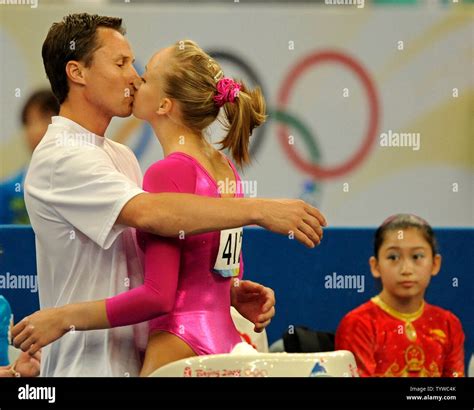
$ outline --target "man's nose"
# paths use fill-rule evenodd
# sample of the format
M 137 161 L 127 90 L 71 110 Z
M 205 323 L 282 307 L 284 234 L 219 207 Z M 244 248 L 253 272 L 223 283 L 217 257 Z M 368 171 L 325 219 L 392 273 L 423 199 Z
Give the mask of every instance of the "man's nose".
M 132 83 L 135 90 L 138 90 L 142 83 L 142 81 L 140 77 L 136 78 L 135 78 Z
M 136 83 L 137 80 L 141 82 L 140 76 L 138 74 L 133 65 L 131 65 L 131 72 L 130 83 L 131 85 L 132 83 L 137 90 Z

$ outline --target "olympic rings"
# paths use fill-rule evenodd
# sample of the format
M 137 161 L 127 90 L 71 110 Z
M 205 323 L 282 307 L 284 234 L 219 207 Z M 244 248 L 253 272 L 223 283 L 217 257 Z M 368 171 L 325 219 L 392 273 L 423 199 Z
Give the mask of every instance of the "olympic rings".
M 269 117 L 283 123 L 290 125 L 300 132 L 304 140 L 309 148 L 309 153 L 312 161 L 320 161 L 320 152 L 315 140 L 312 136 L 308 128 L 299 120 L 294 116 L 287 112 L 277 111 L 269 111 Z
M 284 111 L 288 102 L 291 89 L 300 75 L 312 65 L 328 62 L 335 62 L 343 65 L 353 71 L 362 83 L 366 91 L 370 108 L 370 116 L 365 138 L 361 146 L 352 157 L 344 163 L 331 167 L 324 167 L 310 163 L 298 157 L 297 153 L 292 146 L 287 143 L 287 130 L 284 126 L 280 126 L 278 131 L 279 137 L 279 141 L 291 160 L 302 170 L 318 179 L 327 179 L 340 176 L 348 172 L 358 166 L 370 151 L 376 138 L 376 133 L 379 121 L 379 104 L 375 87 L 367 72 L 357 61 L 343 53 L 332 51 L 320 51 L 310 55 L 293 67 L 287 75 L 278 93 L 278 98 L 279 110 Z
M 318 52 L 314 52 L 295 65 L 286 76 L 278 93 L 277 110 L 269 110 L 269 118 L 276 120 L 281 123 L 277 130 L 280 143 L 291 161 L 301 170 L 316 179 L 322 180 L 341 176 L 357 167 L 369 153 L 375 141 L 380 115 L 379 102 L 375 86 L 365 68 L 353 58 L 341 52 L 326 50 Z M 358 150 L 345 162 L 331 167 L 323 167 L 317 164 L 320 160 L 320 151 L 308 128 L 297 117 L 285 111 L 290 97 L 290 92 L 296 81 L 308 68 L 314 65 L 329 62 L 340 64 L 353 71 L 364 87 L 368 100 L 370 111 L 369 121 L 362 144 Z M 227 61 L 239 67 L 247 75 L 254 85 L 259 85 L 262 89 L 263 94 L 267 95 L 265 89 L 256 72 L 243 58 L 228 51 L 212 49 L 207 52 L 214 59 Z M 300 158 L 294 147 L 288 143 L 288 129 L 286 125 L 290 125 L 298 130 L 309 149 L 310 161 Z M 256 129 L 255 136 L 251 139 L 250 150 L 251 157 L 255 157 L 262 145 L 267 127 L 268 121 Z M 151 140 L 151 127 L 144 127 L 141 134 L 135 151 L 138 158 L 142 155 L 148 142 Z
M 305 124 L 300 120 L 298 118 L 287 112 L 277 111 L 270 111 L 268 114 L 270 118 L 293 127 L 300 133 L 303 139 L 309 148 L 309 153 L 310 157 L 313 162 L 317 162 L 321 160 L 320 152 L 319 148 L 317 144 L 317 139 L 314 139 L 311 133 Z M 304 192 L 320 192 L 321 188 L 320 184 L 316 184 L 314 180 L 304 182 Z

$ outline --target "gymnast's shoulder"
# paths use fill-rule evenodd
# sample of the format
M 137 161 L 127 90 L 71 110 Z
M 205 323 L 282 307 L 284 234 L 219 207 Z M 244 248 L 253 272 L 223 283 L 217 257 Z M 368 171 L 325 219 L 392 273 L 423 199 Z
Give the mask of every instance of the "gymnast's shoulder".
M 183 156 L 171 154 L 163 159 L 155 162 L 146 170 L 143 181 L 143 188 L 149 192 L 170 192 L 195 193 L 196 181 L 196 171 L 195 164 Z

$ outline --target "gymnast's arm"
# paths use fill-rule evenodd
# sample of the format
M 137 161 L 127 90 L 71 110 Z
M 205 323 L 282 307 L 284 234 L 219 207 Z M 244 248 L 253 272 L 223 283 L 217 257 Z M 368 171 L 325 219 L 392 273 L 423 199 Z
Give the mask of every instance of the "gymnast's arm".
M 148 320 L 171 311 L 174 305 L 178 281 L 181 250 L 181 241 L 176 238 L 164 238 L 148 234 L 145 243 L 145 280 L 143 285 L 104 300 L 76 303 L 54 308 L 40 310 L 22 320 L 12 330 L 13 341 L 15 346 L 32 355 L 39 351 L 43 347 L 55 341 L 71 330 L 83 331 L 130 325 Z

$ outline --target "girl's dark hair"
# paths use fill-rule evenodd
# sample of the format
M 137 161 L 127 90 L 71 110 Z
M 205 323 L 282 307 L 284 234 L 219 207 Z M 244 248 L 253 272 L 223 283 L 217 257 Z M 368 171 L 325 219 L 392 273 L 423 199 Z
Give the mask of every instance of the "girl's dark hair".
M 101 46 L 97 40 L 97 29 L 100 27 L 111 28 L 125 35 L 125 30 L 122 26 L 122 19 L 118 18 L 81 13 L 79 14 L 71 14 L 64 17 L 62 21 L 54 23 L 51 27 L 43 44 L 42 49 L 43 64 L 53 92 L 61 105 L 66 99 L 69 91 L 69 88 L 65 69 L 68 62 L 72 60 L 84 62 L 85 66 L 89 67 L 92 62 L 94 52 Z
M 375 258 L 378 258 L 378 253 L 382 244 L 385 239 L 385 235 L 388 231 L 409 229 L 410 228 L 418 229 L 429 244 L 432 250 L 433 256 L 438 253 L 438 245 L 433 231 L 431 227 L 424 219 L 412 214 L 396 214 L 386 219 L 377 230 L 375 233 L 374 244 L 374 254 Z

